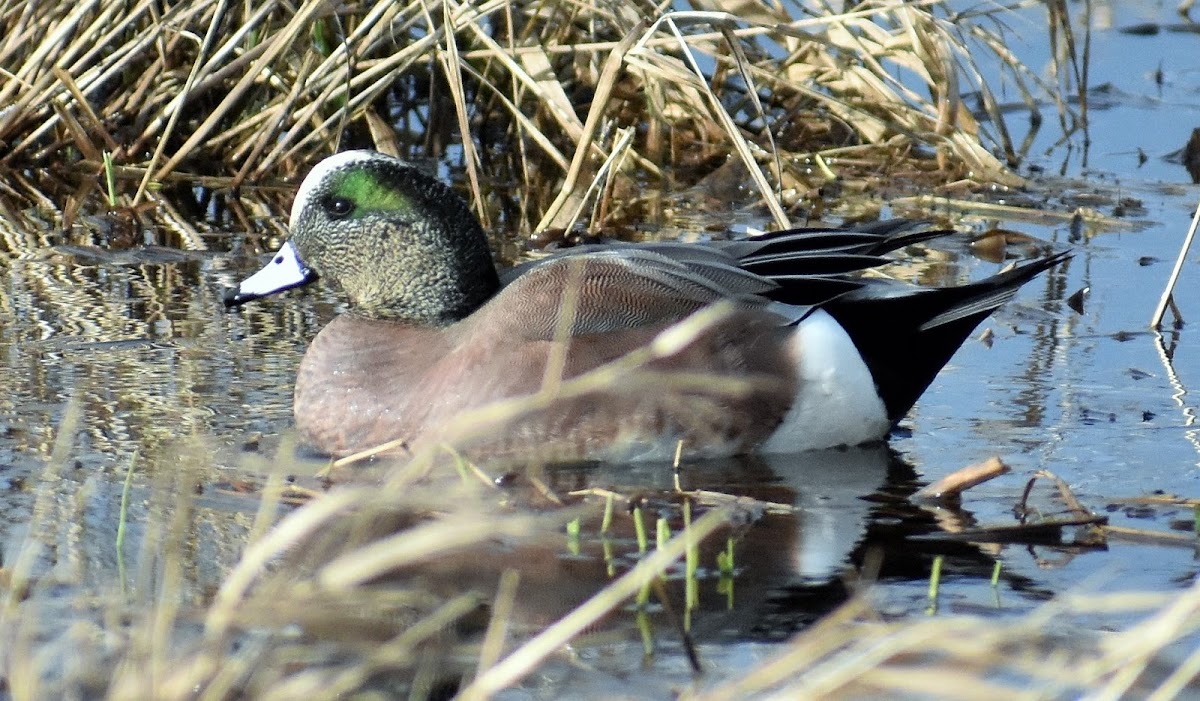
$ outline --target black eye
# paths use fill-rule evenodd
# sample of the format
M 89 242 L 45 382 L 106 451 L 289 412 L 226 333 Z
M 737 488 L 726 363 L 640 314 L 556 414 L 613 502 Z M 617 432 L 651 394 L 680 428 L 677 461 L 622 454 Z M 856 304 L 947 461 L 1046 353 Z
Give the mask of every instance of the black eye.
M 323 203 L 324 210 L 333 218 L 338 219 L 345 218 L 351 214 L 355 207 L 353 201 L 347 198 L 341 197 L 327 198 Z

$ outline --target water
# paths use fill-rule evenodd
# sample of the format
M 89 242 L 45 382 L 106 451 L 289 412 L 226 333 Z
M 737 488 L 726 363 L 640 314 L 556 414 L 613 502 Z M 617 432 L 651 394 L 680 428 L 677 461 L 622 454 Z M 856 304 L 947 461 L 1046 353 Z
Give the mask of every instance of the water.
M 1183 167 L 1166 159 L 1200 124 L 1200 72 L 1179 57 L 1196 55 L 1198 34 L 1170 32 L 1144 37 L 1099 28 L 1093 42 L 1092 85 L 1112 85 L 1092 105 L 1088 147 L 1078 133 L 1063 144 L 1050 118 L 1034 139 L 1030 189 L 996 198 L 1042 201 L 1052 216 L 1035 221 L 968 215 L 959 222 L 981 231 L 1000 225 L 1076 251 L 1074 259 L 1032 283 L 987 323 L 993 341 L 969 340 L 925 395 L 886 450 L 865 450 L 684 466 L 683 487 L 720 490 L 798 506 L 792 515 L 767 515 L 741 535 L 732 597 L 715 576 L 705 579 L 695 630 L 706 663 L 724 670 L 742 669 L 849 596 L 843 574 L 872 571 L 878 607 L 887 615 L 908 616 L 925 612 L 927 580 L 935 555 L 946 556 L 938 610 L 1006 616 L 1021 613 L 1065 591 L 1177 590 L 1193 583 L 1197 570 L 1194 543 L 1110 538 L 1105 547 L 1056 545 L 972 543 L 950 536 L 947 525 L 1010 525 L 1024 486 L 1038 469 L 1059 475 L 1086 507 L 1125 527 L 1175 535 L 1190 534 L 1190 508 L 1133 502 L 1134 497 L 1163 493 L 1195 498 L 1200 492 L 1200 433 L 1192 387 L 1200 385 L 1200 251 L 1190 254 L 1175 294 L 1188 325 L 1159 335 L 1146 328 L 1200 194 Z M 74 589 L 143 598 L 160 577 L 125 569 L 171 514 L 156 493 L 193 490 L 184 598 L 202 604 L 240 553 L 257 507 L 257 487 L 280 460 L 304 480 L 321 465 L 295 461 L 290 412 L 292 380 L 307 341 L 344 306 L 327 286 L 229 312 L 222 310 L 221 294 L 262 262 L 254 250 L 273 250 L 284 210 L 276 206 L 247 236 L 220 220 L 190 219 L 187 231 L 162 234 L 168 248 L 110 253 L 116 232 L 102 227 L 77 241 L 49 232 L 36 212 L 0 222 L 0 555 L 10 568 L 28 537 L 43 544 L 34 570 Z M 575 555 L 564 544 L 552 561 L 582 564 L 547 585 L 555 596 L 525 604 L 543 615 L 563 612 L 608 580 L 594 531 Z M 968 491 L 961 509 L 917 507 L 904 498 L 918 486 L 997 454 L 1014 472 Z M 669 491 L 673 476 L 661 466 L 593 467 L 551 471 L 548 484 L 557 490 L 595 486 Z M 946 281 L 983 277 L 1000 266 L 974 258 L 962 242 L 945 242 L 911 276 Z M 690 675 L 666 622 L 659 618 L 659 655 L 634 688 L 668 687 Z M 1073 236 L 1068 217 L 1079 201 L 1109 217 L 1123 197 L 1141 202 L 1116 225 Z M 586 649 L 595 668 L 621 674 L 640 665 L 641 645 L 632 634 L 628 643 Z M 1146 4 L 1109 7 L 1116 28 L 1144 21 L 1175 22 L 1171 9 Z M 596 684 L 611 694 L 614 683 L 559 665 L 546 672 L 547 689 Z M 128 540 L 122 556 L 114 546 L 123 486 L 132 464 Z M 1042 510 L 1063 510 L 1044 480 L 1033 495 Z M 79 431 L 61 437 L 71 403 L 79 409 Z M 1089 287 L 1082 315 L 1068 309 L 1066 298 Z M 1045 47 L 1015 47 L 1036 68 Z M 999 561 L 999 587 L 988 584 Z

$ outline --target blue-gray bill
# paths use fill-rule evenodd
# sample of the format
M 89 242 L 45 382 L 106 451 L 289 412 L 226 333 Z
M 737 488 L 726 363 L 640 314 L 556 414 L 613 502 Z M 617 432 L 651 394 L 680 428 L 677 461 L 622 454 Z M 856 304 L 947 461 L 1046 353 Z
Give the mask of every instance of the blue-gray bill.
M 236 290 L 231 290 L 225 295 L 224 303 L 227 308 L 241 305 L 254 300 L 297 287 L 306 285 L 318 279 L 316 273 L 301 260 L 291 241 L 284 243 L 269 263 L 262 269 L 242 282 Z

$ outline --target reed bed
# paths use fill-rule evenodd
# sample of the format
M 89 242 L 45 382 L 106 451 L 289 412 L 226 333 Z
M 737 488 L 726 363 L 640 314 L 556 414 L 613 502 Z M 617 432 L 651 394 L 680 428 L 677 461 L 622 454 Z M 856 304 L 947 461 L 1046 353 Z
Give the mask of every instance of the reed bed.
M 646 2 L 544 3 L 507 0 L 340 4 L 317 0 L 298 2 L 130 2 L 32 3 L 0 1 L 0 165 L 43 179 L 74 172 L 73 183 L 93 179 L 110 153 L 121 204 L 138 207 L 159 187 L 198 182 L 228 190 L 293 178 L 340 146 L 367 146 L 415 159 L 442 159 L 465 178 L 484 224 L 527 233 L 584 221 L 598 225 L 633 213 L 646 184 L 683 189 L 728 163 L 778 227 L 835 181 L 854 179 L 1018 183 L 1009 167 L 1022 157 L 1006 128 L 998 82 L 1031 112 L 1052 104 L 1067 127 L 1071 113 L 1058 88 L 1022 66 L 1008 49 L 1007 9 L 994 4 L 957 12 L 940 0 L 867 3 L 842 12 L 842 4 L 820 0 L 791 4 L 739 0 L 676 10 Z M 1072 39 L 1063 3 L 1052 4 L 1055 37 Z M 998 64 L 1001 74 L 989 83 L 983 73 Z M 1068 40 L 1062 55 L 1074 58 L 1077 43 Z

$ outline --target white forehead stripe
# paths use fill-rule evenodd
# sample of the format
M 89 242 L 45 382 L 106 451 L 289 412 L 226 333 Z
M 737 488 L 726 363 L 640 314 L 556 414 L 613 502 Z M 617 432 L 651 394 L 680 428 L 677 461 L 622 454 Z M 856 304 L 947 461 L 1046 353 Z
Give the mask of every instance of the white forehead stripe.
M 297 220 L 302 207 L 312 199 L 316 190 L 320 187 L 331 173 L 356 164 L 387 157 L 373 151 L 365 150 L 351 150 L 332 155 L 319 162 L 305 177 L 295 197 L 291 210 L 289 224 L 294 224 Z

